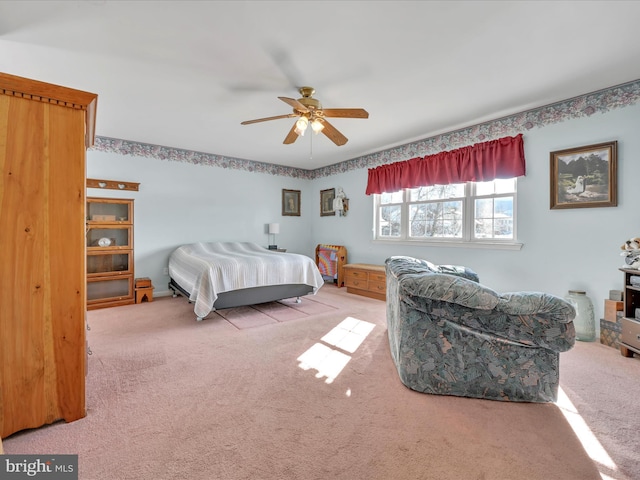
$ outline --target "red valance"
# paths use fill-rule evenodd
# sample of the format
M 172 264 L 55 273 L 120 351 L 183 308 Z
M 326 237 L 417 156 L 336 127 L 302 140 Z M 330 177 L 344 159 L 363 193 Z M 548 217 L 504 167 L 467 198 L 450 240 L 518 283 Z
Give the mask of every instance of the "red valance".
M 456 183 L 488 181 L 503 178 L 510 178 L 525 175 L 525 161 L 522 133 L 514 137 L 506 137 L 453 150 L 376 167 L 368 171 L 367 195 L 386 192 L 395 192 L 405 188 L 412 188 L 422 186 L 451 184 Z

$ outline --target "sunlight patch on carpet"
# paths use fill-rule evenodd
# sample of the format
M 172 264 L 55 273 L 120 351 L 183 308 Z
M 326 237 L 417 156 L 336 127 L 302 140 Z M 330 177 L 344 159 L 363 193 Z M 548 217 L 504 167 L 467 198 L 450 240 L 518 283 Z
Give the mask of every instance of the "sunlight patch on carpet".
M 321 339 L 323 342 L 341 349 L 353 354 L 374 328 L 374 324 L 356 319 L 352 317 L 347 317 L 338 325 L 334 328 Z
M 618 467 L 612 459 L 579 413 L 562 388 L 558 389 L 558 399 L 556 403 L 578 438 L 589 456 L 596 464 L 601 471 L 603 467 L 614 472 L 618 472 Z M 600 472 L 603 479 L 613 478 L 602 472 Z
M 352 357 L 342 352 L 354 353 L 374 328 L 376 324 L 348 317 L 321 338 L 321 343 L 317 343 L 297 358 L 300 368 L 307 370 L 313 369 L 317 371 L 316 378 L 326 377 L 325 383 L 330 384 L 336 379 Z
M 316 343 L 298 358 L 300 368 L 307 370 L 313 369 L 317 370 L 316 378 L 321 378 L 326 377 L 325 383 L 331 384 L 352 358 L 350 356 L 336 350 L 332 349 L 324 344 Z

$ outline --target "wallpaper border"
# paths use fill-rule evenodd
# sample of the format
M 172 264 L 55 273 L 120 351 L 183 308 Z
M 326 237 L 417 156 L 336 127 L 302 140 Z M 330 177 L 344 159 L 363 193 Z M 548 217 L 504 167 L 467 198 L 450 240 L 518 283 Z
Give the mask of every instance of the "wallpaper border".
M 308 170 L 200 152 L 106 137 L 96 136 L 95 145 L 89 150 L 128 155 L 207 166 L 304 179 L 311 179 L 334 175 L 358 169 L 372 168 L 384 164 L 432 154 L 507 136 L 513 136 L 530 130 L 576 118 L 587 117 L 632 105 L 640 101 L 640 79 L 534 109 L 424 139 L 313 170 Z

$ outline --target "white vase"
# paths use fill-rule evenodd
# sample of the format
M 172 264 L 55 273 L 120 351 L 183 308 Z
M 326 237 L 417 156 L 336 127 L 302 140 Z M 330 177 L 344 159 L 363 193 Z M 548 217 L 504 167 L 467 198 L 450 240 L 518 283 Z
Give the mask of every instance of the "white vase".
M 566 296 L 565 299 L 574 306 L 576 312 L 576 316 L 574 320 L 574 324 L 576 332 L 576 339 L 580 341 L 584 341 L 588 342 L 595 341 L 596 337 L 595 324 L 595 317 L 593 304 L 591 300 L 584 291 L 570 290 Z

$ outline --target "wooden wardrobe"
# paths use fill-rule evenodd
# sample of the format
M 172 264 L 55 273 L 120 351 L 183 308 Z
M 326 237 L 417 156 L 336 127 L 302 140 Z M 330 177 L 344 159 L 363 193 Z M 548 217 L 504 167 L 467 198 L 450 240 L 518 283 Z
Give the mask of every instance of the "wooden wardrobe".
M 93 144 L 97 95 L 56 85 L 0 73 L 0 437 L 4 438 L 20 430 L 37 427 L 62 419 L 68 422 L 85 417 L 86 330 L 86 272 L 85 247 L 86 149 Z

